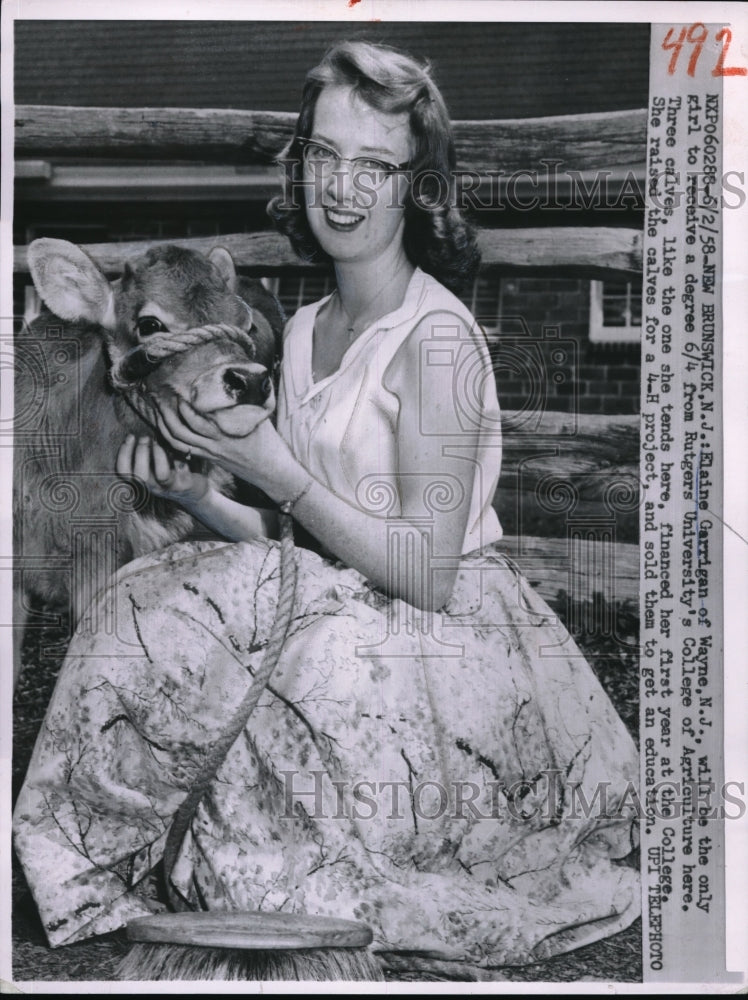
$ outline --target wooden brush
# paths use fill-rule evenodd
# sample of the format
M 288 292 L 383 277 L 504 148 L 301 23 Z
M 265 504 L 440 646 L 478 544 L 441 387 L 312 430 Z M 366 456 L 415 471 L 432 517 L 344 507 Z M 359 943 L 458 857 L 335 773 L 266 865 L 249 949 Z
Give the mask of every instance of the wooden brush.
M 384 979 L 381 964 L 367 948 L 372 939 L 371 929 L 364 924 L 327 917 L 264 911 L 218 913 L 220 912 L 166 913 L 140 918 L 127 925 L 128 939 L 135 942 L 117 970 L 118 979 L 132 981 L 166 980 L 269 981 L 380 981 Z
M 383 980 L 382 966 L 367 948 L 374 935 L 366 925 L 328 917 L 265 911 L 164 913 L 135 919 L 127 925 L 128 938 L 135 943 L 116 971 L 117 979 L 129 981 L 178 980 L 327 981 Z M 278 604 L 266 652 L 249 689 L 227 729 L 212 747 L 189 793 L 177 811 L 167 836 L 163 862 L 166 892 L 173 909 L 181 911 L 190 906 L 171 883 L 171 873 L 182 842 L 197 807 L 239 734 L 243 731 L 279 659 L 291 620 L 296 580 L 293 535 L 289 504 L 281 507 L 280 526 L 280 583 Z

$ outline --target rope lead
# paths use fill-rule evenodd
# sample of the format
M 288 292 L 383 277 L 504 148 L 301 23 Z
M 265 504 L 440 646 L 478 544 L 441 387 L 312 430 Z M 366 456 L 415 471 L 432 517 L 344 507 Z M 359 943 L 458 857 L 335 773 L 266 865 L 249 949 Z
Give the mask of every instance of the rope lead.
M 180 846 L 200 801 L 214 779 L 230 749 L 245 727 L 278 662 L 290 625 L 294 601 L 297 576 L 294 548 L 292 519 L 282 512 L 279 516 L 280 530 L 280 581 L 278 602 L 267 645 L 261 663 L 245 696 L 226 730 L 210 747 L 208 754 L 187 796 L 177 810 L 166 840 L 163 862 L 167 896 L 172 907 L 176 912 L 195 908 L 176 890 L 171 881 L 171 875 Z

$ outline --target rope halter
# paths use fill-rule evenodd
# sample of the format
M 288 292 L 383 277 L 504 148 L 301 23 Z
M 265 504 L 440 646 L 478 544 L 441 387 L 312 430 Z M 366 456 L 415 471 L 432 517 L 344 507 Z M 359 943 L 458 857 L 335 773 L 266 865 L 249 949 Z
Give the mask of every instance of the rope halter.
M 163 331 L 152 335 L 145 341 L 114 358 L 109 374 L 110 383 L 115 390 L 123 395 L 136 412 L 149 424 L 155 425 L 155 413 L 153 405 L 149 400 L 146 379 L 166 359 L 189 351 L 203 344 L 218 341 L 239 343 L 251 361 L 256 355 L 256 344 L 250 331 L 225 323 L 207 325 L 179 332 Z

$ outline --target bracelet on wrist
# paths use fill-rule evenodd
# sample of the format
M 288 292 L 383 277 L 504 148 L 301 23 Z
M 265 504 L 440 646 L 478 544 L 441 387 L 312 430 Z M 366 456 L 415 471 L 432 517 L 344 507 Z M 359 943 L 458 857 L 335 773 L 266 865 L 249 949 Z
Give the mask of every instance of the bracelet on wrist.
M 279 508 L 284 514 L 291 515 L 294 507 L 298 504 L 309 491 L 314 484 L 314 480 L 311 476 L 301 490 L 293 497 L 279 504 Z

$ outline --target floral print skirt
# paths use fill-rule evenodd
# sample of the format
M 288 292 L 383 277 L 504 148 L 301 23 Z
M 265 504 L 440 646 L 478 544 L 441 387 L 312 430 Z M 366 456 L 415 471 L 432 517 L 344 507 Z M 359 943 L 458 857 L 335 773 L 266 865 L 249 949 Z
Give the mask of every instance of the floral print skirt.
M 622 860 L 635 847 L 638 758 L 633 742 L 579 650 L 553 614 L 495 545 L 463 558 L 452 598 L 442 613 L 425 614 L 370 587 L 359 573 L 297 548 L 298 582 L 291 628 L 274 675 L 191 820 L 171 880 L 196 909 L 277 910 L 348 917 L 368 924 L 384 963 L 401 968 L 403 954 L 481 968 L 530 962 L 592 942 L 627 926 L 640 914 L 638 872 Z M 184 542 L 125 566 L 89 610 L 73 639 L 45 719 L 14 817 L 15 846 L 53 947 L 112 930 L 153 909 L 150 873 L 162 856 L 167 831 L 212 743 L 224 731 L 257 670 L 272 627 L 279 586 L 279 545 L 265 540 L 248 543 Z

